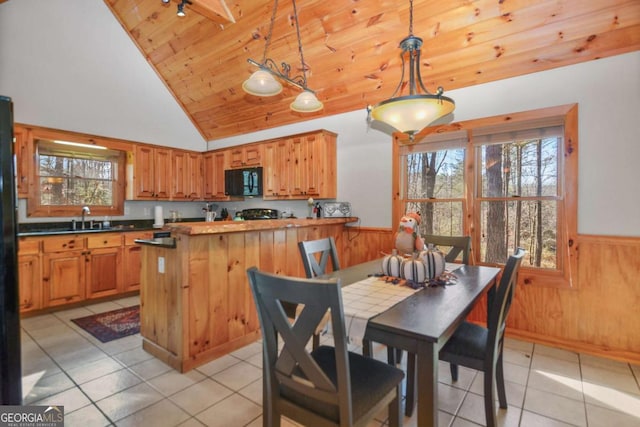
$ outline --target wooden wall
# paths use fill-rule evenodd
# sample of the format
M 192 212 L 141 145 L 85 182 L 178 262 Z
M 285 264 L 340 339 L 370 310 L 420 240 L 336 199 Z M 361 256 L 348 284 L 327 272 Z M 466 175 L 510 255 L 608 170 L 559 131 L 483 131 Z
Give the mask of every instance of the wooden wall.
M 507 324 L 507 335 L 518 338 L 573 350 L 640 364 L 640 238 L 580 235 L 578 239 L 578 280 L 571 289 L 519 284 Z M 382 229 L 348 227 L 342 240 L 343 267 L 379 257 L 381 252 L 389 252 L 392 247 L 393 231 Z M 486 302 L 482 301 L 469 317 L 473 321 L 485 321 Z

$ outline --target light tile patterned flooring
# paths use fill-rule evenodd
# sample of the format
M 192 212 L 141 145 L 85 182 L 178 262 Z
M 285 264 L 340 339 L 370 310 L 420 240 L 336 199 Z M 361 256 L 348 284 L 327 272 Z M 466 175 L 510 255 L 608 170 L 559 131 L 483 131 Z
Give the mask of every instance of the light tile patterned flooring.
M 103 344 L 76 326 L 70 319 L 138 304 L 140 299 L 133 297 L 29 318 L 22 319 L 22 350 L 24 403 L 65 405 L 65 426 L 225 426 L 261 426 L 261 348 L 259 343 L 254 343 L 184 374 L 180 374 L 141 349 L 141 337 L 136 335 Z M 500 426 L 589 426 L 640 426 L 640 366 L 627 364 L 507 338 L 505 349 L 505 371 L 509 409 L 498 412 Z M 461 367 L 458 383 L 451 383 L 447 364 L 439 362 L 439 421 L 442 426 L 462 427 L 484 425 L 482 373 Z M 380 345 L 376 351 L 376 358 L 386 361 L 386 350 Z M 414 416 L 404 420 L 404 426 L 417 426 L 415 411 Z M 386 426 L 383 413 L 371 426 Z M 297 425 L 285 420 L 282 425 L 286 427 Z

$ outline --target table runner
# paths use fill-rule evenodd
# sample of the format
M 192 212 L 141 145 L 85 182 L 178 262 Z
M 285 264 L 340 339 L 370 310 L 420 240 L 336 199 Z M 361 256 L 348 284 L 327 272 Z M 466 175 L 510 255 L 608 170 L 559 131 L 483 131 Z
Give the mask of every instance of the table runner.
M 362 345 L 363 340 L 368 320 L 372 317 L 385 311 L 421 289 L 412 289 L 411 287 L 393 283 L 381 277 L 372 276 L 341 288 L 346 332 L 349 344 Z M 321 334 L 331 334 L 330 317 L 327 312 L 324 319 L 315 332 Z M 452 272 L 463 265 L 456 263 L 446 263 L 445 272 Z M 298 305 L 296 312 L 296 318 L 302 309 L 303 305 Z

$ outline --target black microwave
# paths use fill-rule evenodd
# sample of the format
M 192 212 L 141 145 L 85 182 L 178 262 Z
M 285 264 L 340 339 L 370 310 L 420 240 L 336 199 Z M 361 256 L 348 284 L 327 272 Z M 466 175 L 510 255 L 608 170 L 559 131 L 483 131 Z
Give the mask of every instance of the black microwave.
M 253 168 L 246 168 L 225 170 L 225 194 L 231 196 L 261 196 L 263 193 L 262 177 L 263 173 L 263 167 L 255 167 Z

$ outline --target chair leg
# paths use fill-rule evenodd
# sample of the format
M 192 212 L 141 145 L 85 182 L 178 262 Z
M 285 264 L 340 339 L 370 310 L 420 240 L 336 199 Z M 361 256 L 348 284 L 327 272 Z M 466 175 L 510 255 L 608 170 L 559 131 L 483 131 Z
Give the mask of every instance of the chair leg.
M 415 401 L 416 391 L 416 355 L 413 353 L 407 352 L 406 390 L 405 403 L 405 416 L 410 417 L 412 416 Z
M 388 407 L 388 412 L 389 416 L 388 423 L 389 427 L 398 427 L 402 426 L 401 413 L 401 387 L 399 383 L 396 389 L 396 397 L 390 403 Z
M 453 383 L 454 381 L 455 383 L 458 379 L 458 365 L 451 363 L 450 364 L 450 370 Z
M 402 362 L 403 350 L 401 349 L 396 349 L 395 363 L 397 364 L 401 364 Z
M 485 412 L 487 427 L 497 427 L 494 400 L 494 384 L 493 382 L 494 372 L 484 371 L 484 400 Z
M 496 371 L 496 382 L 498 395 L 499 403 L 500 408 L 507 409 L 507 402 L 505 386 L 504 381 L 504 376 L 503 363 L 502 352 L 500 352 L 497 362 Z
M 363 356 L 368 357 L 372 357 L 373 350 L 371 341 L 366 339 L 363 339 L 362 345 L 363 349 Z
M 313 336 L 312 341 L 312 349 L 315 350 L 319 347 L 320 343 L 320 335 L 317 333 L 316 332 Z

